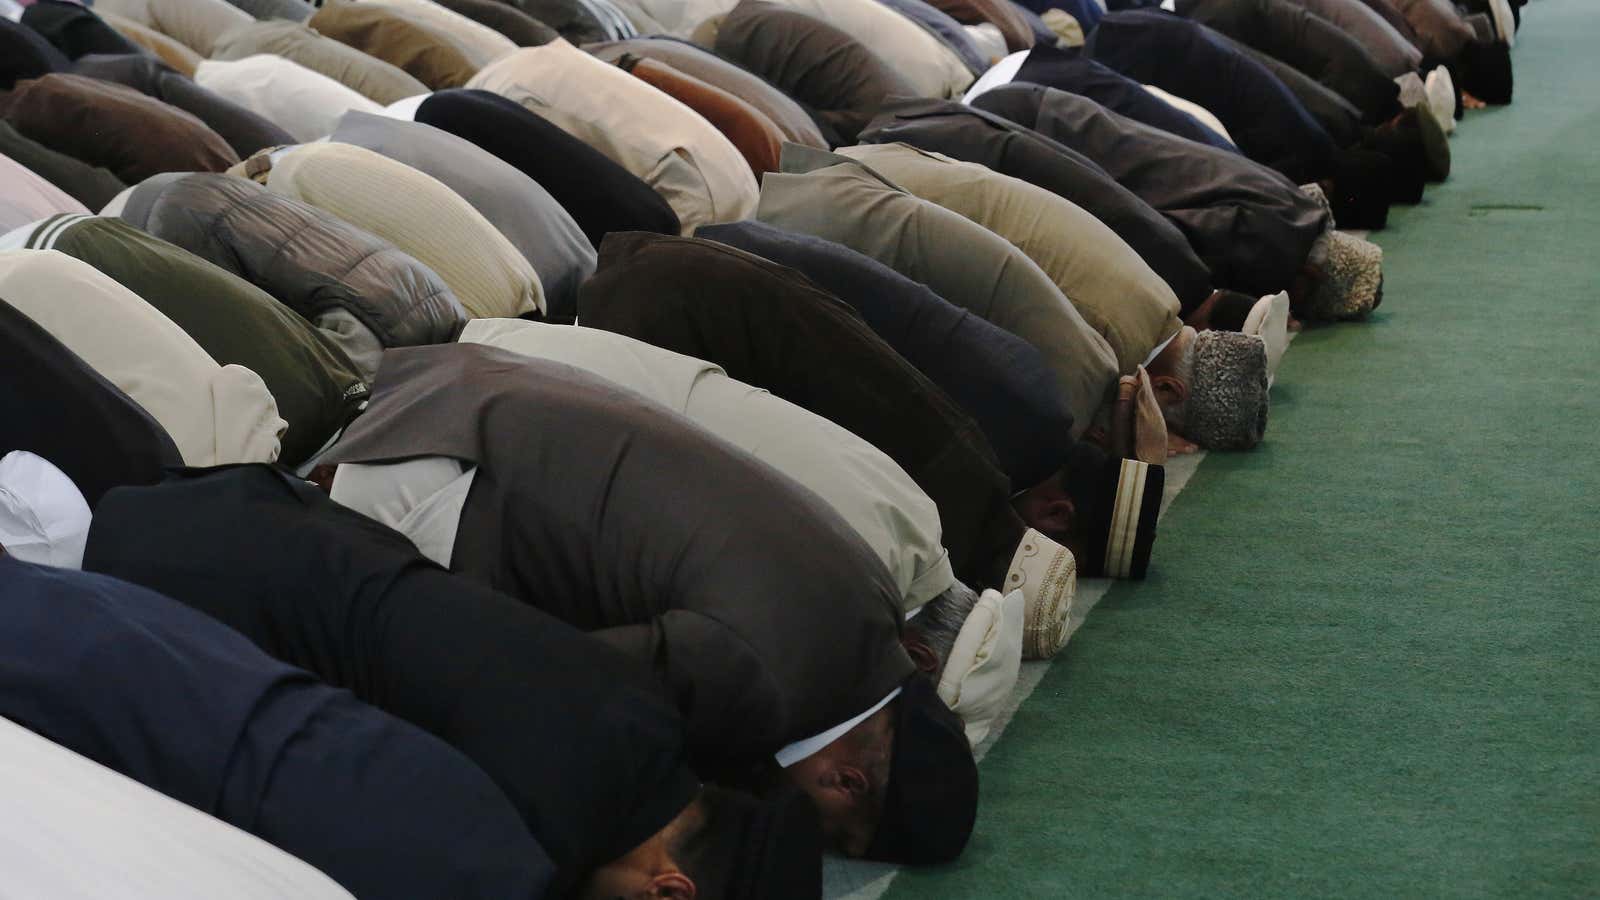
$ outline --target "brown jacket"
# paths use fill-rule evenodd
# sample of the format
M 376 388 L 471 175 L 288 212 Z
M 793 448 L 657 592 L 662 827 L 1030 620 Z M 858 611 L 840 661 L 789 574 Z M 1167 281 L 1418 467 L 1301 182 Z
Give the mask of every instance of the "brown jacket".
M 1028 21 L 1010 0 L 930 0 L 931 5 L 962 24 L 975 25 L 987 22 L 994 25 L 1001 33 L 1005 39 L 1008 51 L 1014 52 L 1031 48 L 1035 42 L 1035 34 Z
M 240 160 L 225 140 L 196 117 L 128 87 L 78 75 L 52 74 L 18 83 L 13 91 L 0 97 L 0 114 L 20 133 L 52 149 L 111 171 L 124 182 L 134 184 L 154 174 L 172 171 L 223 171 Z
M 426 27 L 387 7 L 364 3 L 358 4 L 328 0 L 307 22 L 310 27 L 324 35 L 401 69 L 433 90 L 461 87 L 477 73 L 477 69 L 456 46 Z
M 784 136 L 775 124 L 757 109 L 730 93 L 658 61 L 625 55 L 618 64 L 640 79 L 671 96 L 701 115 L 728 138 L 744 158 L 758 179 L 762 173 L 778 169 Z

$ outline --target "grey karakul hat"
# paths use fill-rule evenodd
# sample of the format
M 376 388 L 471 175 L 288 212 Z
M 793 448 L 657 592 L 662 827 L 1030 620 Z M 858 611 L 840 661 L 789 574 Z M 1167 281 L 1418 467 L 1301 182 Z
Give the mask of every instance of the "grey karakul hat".
M 1266 345 L 1260 337 L 1233 332 L 1203 331 L 1194 337 L 1194 361 L 1189 396 L 1184 417 L 1184 435 L 1206 449 L 1250 449 L 1262 439 L 1267 424 L 1269 381 Z
M 1336 320 L 1363 316 L 1381 304 L 1383 280 L 1381 248 L 1371 242 L 1343 232 L 1329 231 L 1321 238 L 1312 252 L 1325 277 L 1311 292 L 1306 301 L 1304 312 L 1309 319 Z

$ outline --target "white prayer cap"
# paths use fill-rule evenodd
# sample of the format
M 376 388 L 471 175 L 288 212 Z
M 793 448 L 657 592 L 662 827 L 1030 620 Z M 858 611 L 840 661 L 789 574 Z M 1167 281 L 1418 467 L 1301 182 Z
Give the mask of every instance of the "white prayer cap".
M 0 458 L 0 545 L 6 553 L 26 562 L 73 569 L 81 568 L 86 540 L 92 517 L 89 506 L 71 479 L 48 461 L 28 451 L 14 451 Z

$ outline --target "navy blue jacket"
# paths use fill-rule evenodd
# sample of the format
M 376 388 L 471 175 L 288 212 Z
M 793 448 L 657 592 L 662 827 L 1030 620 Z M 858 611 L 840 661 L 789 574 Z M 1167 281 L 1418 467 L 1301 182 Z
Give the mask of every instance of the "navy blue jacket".
M 1037 350 L 1022 339 L 943 299 L 929 288 L 850 248 L 816 237 L 789 232 L 764 223 L 749 221 L 701 227 L 695 236 L 726 244 L 794 269 L 853 308 L 880 338 L 961 406 L 982 429 L 1012 485 L 1018 489 L 1034 486 L 1062 467 L 1074 442 L 1069 433 L 1074 421 L 1054 375 Z
M 693 800 L 699 782 L 684 766 L 683 721 L 642 669 L 598 641 L 540 611 L 449 573 L 423 558 L 403 535 L 328 499 L 317 488 L 264 465 L 186 471 L 165 484 L 112 492 L 94 520 L 84 565 L 160 591 L 240 631 L 271 655 L 301 667 L 447 742 L 478 765 L 503 791 L 556 867 L 553 894 L 570 890 L 585 873 L 624 854 L 660 830 Z
M 52 741 L 276 845 L 326 873 L 358 897 L 537 898 L 543 895 L 553 867 L 499 790 L 478 767 L 439 740 L 263 653 L 246 638 L 203 614 L 149 590 L 100 575 L 35 566 L 0 557 L 0 713 Z
M 1158 10 L 1132 10 L 1107 14 L 1087 39 L 1083 53 L 1137 82 L 1152 85 L 1198 103 L 1216 115 L 1245 154 L 1283 173 L 1297 184 L 1313 182 L 1331 174 L 1337 147 L 1328 133 L 1277 76 L 1231 41 L 1198 23 Z

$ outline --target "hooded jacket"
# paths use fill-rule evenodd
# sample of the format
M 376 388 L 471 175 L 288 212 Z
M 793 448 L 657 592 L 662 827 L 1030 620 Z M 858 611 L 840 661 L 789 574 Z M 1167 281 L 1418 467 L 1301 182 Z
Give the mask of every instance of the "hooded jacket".
M 37 323 L 0 297 L 0 457 L 16 450 L 27 450 L 49 460 L 70 478 L 92 509 L 108 489 L 122 485 L 147 484 L 160 480 L 164 467 L 182 465 L 183 461 L 170 436 L 150 414 Z
M 465 200 L 497 229 L 533 267 L 552 315 L 572 315 L 579 286 L 595 269 L 595 251 L 575 220 L 537 181 L 467 140 L 428 125 L 358 112 L 346 113 L 331 136 L 333 141 L 366 148 L 435 178 Z
M 672 206 L 685 232 L 701 224 L 742 219 L 755 210 L 756 180 L 736 148 L 705 119 L 672 97 L 562 41 L 519 50 L 484 68 L 467 87 L 488 90 L 522 104 L 597 149 L 651 186 Z
M 356 414 L 367 396 L 369 387 L 348 358 L 332 340 L 258 287 L 173 245 L 140 231 L 120 219 L 63 215 L 40 222 L 24 239 L 28 249 L 52 249 L 86 262 L 130 290 L 184 330 L 208 354 L 222 365 L 237 364 L 257 373 L 270 391 L 288 427 L 282 436 L 281 461 L 293 466 L 310 457 Z
M 151 175 L 169 171 L 222 171 L 238 162 L 238 156 L 223 138 L 193 115 L 127 87 L 79 75 L 59 73 L 19 83 L 11 93 L 0 98 L 0 113 L 18 132 L 50 148 L 69 155 L 91 165 L 104 167 L 126 183 L 135 183 Z
M 274 399 L 259 375 L 240 365 L 221 366 L 176 324 L 129 290 L 86 263 L 53 250 L 0 250 L 0 297 L 49 332 L 152 415 L 171 436 L 187 465 L 212 465 L 237 462 L 270 462 L 278 458 L 285 422 L 279 417 Z
M 135 188 L 120 216 L 134 226 L 182 248 L 249 281 L 328 333 L 346 352 L 368 382 L 375 375 L 378 357 L 384 347 L 439 343 L 453 340 L 467 319 L 466 311 L 437 274 L 387 241 L 307 204 L 273 193 L 246 179 L 214 174 L 175 174 L 148 180 Z
M 1024 180 L 1072 202 L 1106 225 L 1163 279 L 1178 298 L 1186 315 L 1211 295 L 1210 273 L 1175 225 L 1112 178 L 1099 165 L 1062 144 L 1009 121 L 962 104 L 931 100 L 892 101 L 862 135 L 863 143 L 899 142 L 987 167 L 994 172 Z
M 947 552 L 941 545 L 939 511 L 934 503 L 897 464 L 865 440 L 823 418 L 756 387 L 732 379 L 716 365 L 601 329 L 501 319 L 470 322 L 460 339 L 574 366 L 649 398 L 780 471 L 827 502 L 874 551 L 896 583 L 904 611 L 911 612 L 950 587 L 954 581 Z
M 522 819 L 556 870 L 547 896 L 563 896 L 585 872 L 623 855 L 667 825 L 694 797 L 700 784 L 684 765 L 683 722 L 642 671 L 598 641 L 536 610 L 427 563 L 401 534 L 336 504 L 313 486 L 263 466 L 191 473 L 158 486 L 114 492 L 96 517 L 85 565 L 160 591 L 238 631 L 272 656 L 299 667 L 449 744 L 489 776 Z M 463 652 L 482 664 L 462 666 Z
M 602 248 L 600 268 L 580 297 L 581 322 L 719 365 L 730 377 L 762 389 L 831 421 L 871 443 L 901 467 L 936 504 L 952 568 L 965 583 L 997 585 L 1024 529 L 1009 506 L 1009 486 L 979 428 L 945 395 L 875 335 L 852 310 L 790 270 L 715 242 L 634 234 L 610 237 Z
M 73 64 L 72 73 L 124 85 L 197 117 L 226 141 L 241 158 L 267 147 L 292 143 L 294 139 L 284 130 L 265 117 L 205 88 L 163 63 L 144 54 L 117 56 L 93 55 L 80 58 Z
M 870 548 L 814 494 L 668 410 L 580 370 L 488 347 L 460 344 L 386 352 L 372 404 L 326 459 L 331 463 L 376 463 L 423 456 L 446 456 L 475 465 L 475 478 L 460 519 L 451 569 L 601 636 L 651 669 L 683 713 L 696 766 L 713 768 L 758 760 L 870 708 L 913 674 L 913 664 L 898 643 L 901 613 L 895 586 Z
M 1026 340 L 1044 355 L 1073 408 L 1075 437 L 1085 430 L 1119 375 L 1117 357 L 1105 339 L 1088 324 L 1051 277 L 1022 250 L 976 222 L 905 191 L 863 163 L 843 156 L 786 146 L 783 173 L 770 173 L 764 180 L 758 218 L 765 223 L 842 243 L 925 285 L 945 299 Z M 946 530 L 954 527 L 946 514 Z
M 90 759 L 256 836 L 317 867 L 358 897 L 540 898 L 551 873 L 551 864 L 493 782 L 466 758 L 436 738 L 262 652 L 243 636 L 204 614 L 142 587 L 102 575 L 39 567 L 0 557 L 0 715 Z
M 1013 488 L 1032 487 L 1060 470 L 1072 446 L 1072 411 L 1044 357 L 1026 341 L 943 299 L 928 288 L 843 245 L 752 221 L 701 228 L 697 236 L 736 248 L 795 270 L 857 311 L 874 333 L 952 399 L 981 429 Z
M 1185 234 L 1211 272 L 1214 286 L 1259 296 L 1283 290 L 1293 284 L 1315 242 L 1329 226 L 1327 210 L 1278 173 L 1241 156 L 1188 142 L 1121 116 L 1077 95 L 1036 85 L 1009 85 L 981 95 L 974 105 L 1062 143 L 1092 159 L 1127 188 L 1171 219 Z
M 1297 184 L 1313 182 L 1331 173 L 1336 146 L 1332 137 L 1270 70 L 1215 32 L 1198 23 L 1158 10 L 1132 10 L 1108 13 L 1085 41 L 1084 54 L 1136 81 L 1153 85 L 1198 103 L 1217 115 L 1241 150 L 1251 158 L 1278 170 Z
M 415 120 L 461 137 L 517 168 L 545 188 L 574 219 L 594 247 L 611 231 L 642 230 L 676 234 L 682 226 L 671 206 L 647 184 L 599 151 L 513 101 L 486 91 L 453 90 L 434 93 L 417 108 Z

